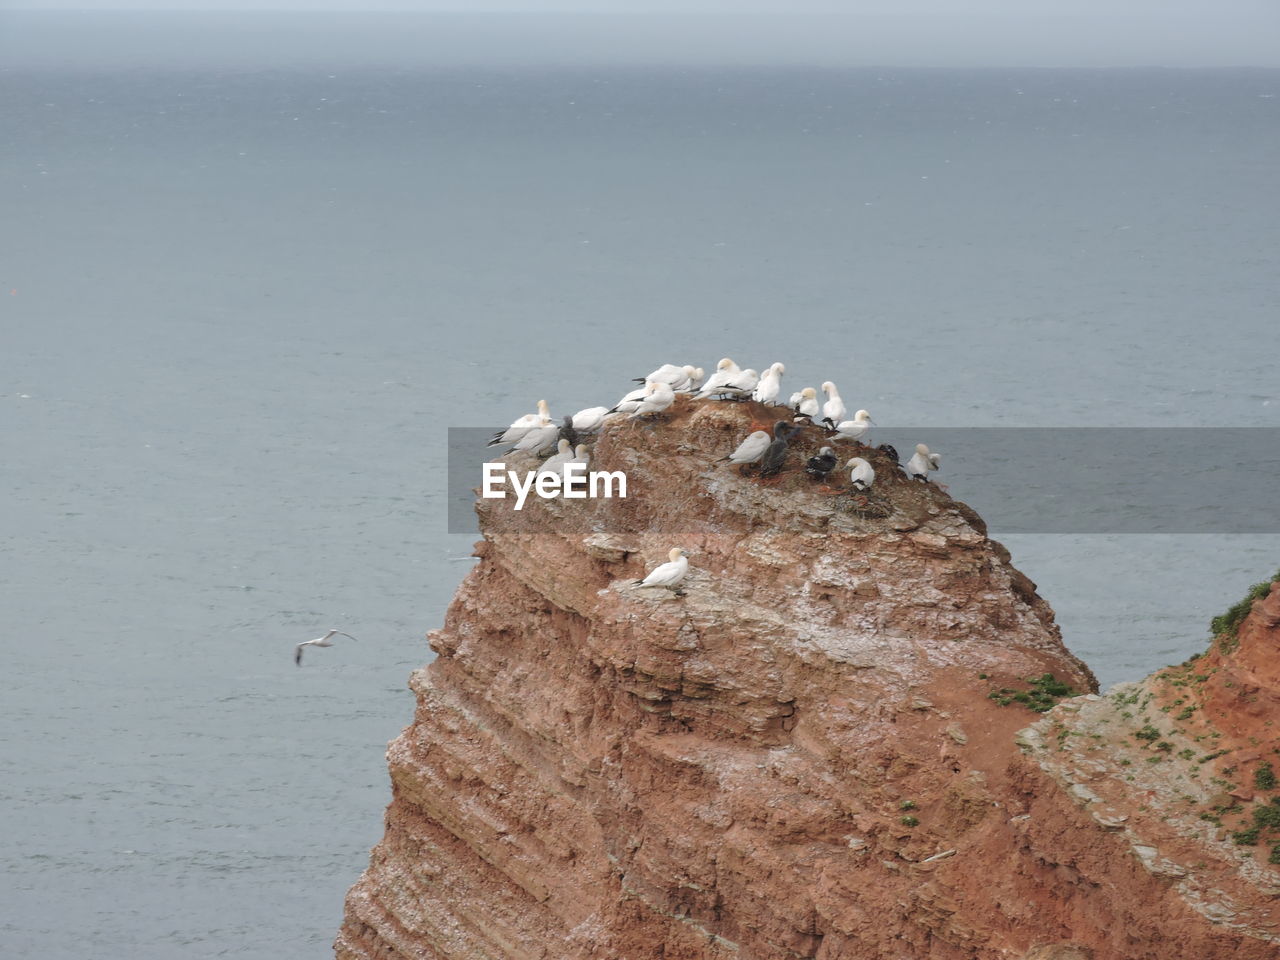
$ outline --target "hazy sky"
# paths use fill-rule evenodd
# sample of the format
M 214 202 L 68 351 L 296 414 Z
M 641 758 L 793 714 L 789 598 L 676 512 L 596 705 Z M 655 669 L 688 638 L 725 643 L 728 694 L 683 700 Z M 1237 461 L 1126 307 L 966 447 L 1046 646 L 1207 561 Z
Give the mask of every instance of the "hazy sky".
M 1280 67 L 1280 0 L 517 0 L 216 0 L 0 0 L 0 66 L 36 63 L 256 62 L 535 63 L 763 63 L 896 66 L 1109 66 Z M 200 27 L 178 25 L 160 11 L 223 10 Z M 377 15 L 379 11 L 473 14 L 469 17 L 429 17 L 416 24 Z M 58 23 L 34 21 L 28 12 L 77 10 L 93 11 L 97 16 L 62 15 Z M 322 18 L 288 17 L 302 11 L 343 12 L 341 27 L 325 26 Z M 131 11 L 107 30 L 97 18 L 122 9 Z M 289 12 L 254 16 L 270 9 Z

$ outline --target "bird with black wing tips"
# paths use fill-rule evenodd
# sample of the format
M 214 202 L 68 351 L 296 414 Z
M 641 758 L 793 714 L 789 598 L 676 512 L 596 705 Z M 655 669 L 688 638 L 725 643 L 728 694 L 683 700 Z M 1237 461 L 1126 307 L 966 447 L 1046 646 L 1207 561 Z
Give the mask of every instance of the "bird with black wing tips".
M 722 458 L 720 462 L 728 462 L 740 465 L 744 465 L 758 462 L 764 455 L 768 448 L 772 439 L 769 433 L 763 430 L 758 430 L 748 435 L 729 456 Z
M 677 596 L 684 596 L 685 592 L 680 587 L 688 571 L 689 563 L 682 548 L 676 547 L 669 551 L 669 561 L 658 566 L 645 577 L 634 582 L 637 587 L 660 587 L 670 590 Z
M 327 634 L 321 637 L 296 644 L 294 657 L 296 665 L 300 667 L 302 661 L 303 649 L 308 646 L 323 647 L 328 647 L 333 646 L 332 637 L 336 635 L 341 635 L 356 640 L 353 636 L 334 629 L 330 629 Z
M 538 412 L 520 417 L 507 428 L 494 434 L 487 444 L 489 446 L 497 446 L 509 443 L 514 444 L 521 440 L 530 431 L 542 425 L 543 421 L 550 418 L 549 408 L 546 400 L 539 400 L 537 404 Z
M 931 453 L 927 445 L 921 443 L 916 445 L 916 451 L 906 464 L 906 471 L 912 478 L 928 482 L 928 473 L 940 469 L 940 454 Z
M 853 419 L 836 423 L 833 428 L 838 436 L 856 441 L 861 443 L 874 422 L 867 410 L 858 410 L 855 414 Z
M 853 489 L 862 492 L 868 491 L 875 482 L 875 470 L 868 461 L 860 457 L 850 458 L 846 465 L 850 470 L 850 481 Z
M 838 463 L 838 459 L 833 448 L 829 447 L 822 447 L 819 453 L 808 460 L 805 468 L 807 474 L 819 480 L 825 479 Z

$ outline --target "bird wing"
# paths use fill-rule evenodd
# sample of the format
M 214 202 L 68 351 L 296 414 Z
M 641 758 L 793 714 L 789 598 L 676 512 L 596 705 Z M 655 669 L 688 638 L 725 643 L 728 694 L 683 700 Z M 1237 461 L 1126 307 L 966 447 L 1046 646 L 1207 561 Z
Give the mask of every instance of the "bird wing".
M 677 561 L 669 561 L 658 566 L 645 577 L 641 584 L 649 586 L 664 585 L 672 578 L 678 565 Z
M 731 456 L 731 459 L 748 462 L 758 459 L 768 447 L 771 439 L 768 433 L 764 431 L 756 431 L 745 438 Z
M 300 666 L 302 658 L 303 648 L 310 643 L 310 641 L 296 644 L 294 658 L 296 665 Z

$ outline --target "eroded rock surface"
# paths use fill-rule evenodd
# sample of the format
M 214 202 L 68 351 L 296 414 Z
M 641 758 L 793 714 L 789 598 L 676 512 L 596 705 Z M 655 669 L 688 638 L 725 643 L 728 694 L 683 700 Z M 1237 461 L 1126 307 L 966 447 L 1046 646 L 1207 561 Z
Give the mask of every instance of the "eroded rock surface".
M 907 480 L 882 454 L 859 450 L 879 471 L 875 493 L 866 504 L 818 487 L 796 467 L 826 441 L 815 428 L 801 436 L 791 470 L 770 484 L 713 461 L 777 410 L 682 400 L 664 424 L 612 424 L 595 445 L 592 468 L 627 470 L 628 499 L 532 502 L 517 514 L 509 501 L 482 501 L 480 560 L 456 593 L 443 627 L 429 636 L 437 659 L 410 679 L 419 702 L 414 722 L 388 749 L 393 791 L 384 837 L 350 894 L 335 950 L 342 960 L 533 958 L 916 960 L 927 958 L 1256 958 L 1276 956 L 1265 911 L 1251 912 L 1271 894 L 1228 885 L 1137 822 L 1133 787 L 1110 795 L 1116 761 L 1067 761 L 1055 723 L 1074 722 L 1111 700 L 1070 699 L 1014 741 L 1037 715 L 987 695 L 1049 673 L 1084 693 L 1097 689 L 1089 670 L 1063 648 L 1051 611 L 971 511 L 934 486 Z M 632 584 L 678 544 L 693 563 L 684 598 Z M 1278 879 L 1262 855 L 1256 877 Z

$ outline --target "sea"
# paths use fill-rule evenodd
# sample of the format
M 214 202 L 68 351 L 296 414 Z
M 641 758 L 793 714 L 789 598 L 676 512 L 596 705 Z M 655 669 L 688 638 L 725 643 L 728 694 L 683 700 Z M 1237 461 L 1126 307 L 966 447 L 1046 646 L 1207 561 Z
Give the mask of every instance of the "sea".
M 426 640 L 470 566 L 471 536 L 448 533 L 444 461 L 449 427 L 502 427 L 545 397 L 556 415 L 615 400 L 661 363 L 787 365 L 783 392 L 830 379 L 878 421 L 873 438 L 910 450 L 910 427 L 1280 428 L 1276 340 L 1280 285 L 1280 70 L 881 67 L 738 62 L 568 61 L 416 56 L 408 43 L 389 59 L 272 57 L 269 43 L 247 58 L 183 57 L 159 30 L 130 40 L 165 57 L 39 57 L 11 39 L 0 68 L 0 400 L 0 602 L 5 676 L 0 704 L 0 955 L 61 960 L 237 957 L 307 960 L 329 956 L 345 892 L 365 867 L 391 793 L 383 750 L 414 717 L 408 675 L 432 659 Z M 1012 533 L 986 519 L 1057 613 L 1066 644 L 1110 686 L 1205 649 L 1208 621 L 1280 566 L 1275 527 L 1252 533 Z M 293 646 L 335 627 L 355 636 L 294 666 Z M 1212 464 L 1223 475 L 1255 469 L 1249 448 Z M 1216 495 L 1212 482 L 1186 486 L 1188 502 Z M 956 498 L 981 479 L 952 478 Z

